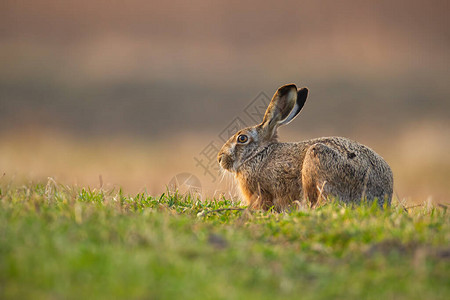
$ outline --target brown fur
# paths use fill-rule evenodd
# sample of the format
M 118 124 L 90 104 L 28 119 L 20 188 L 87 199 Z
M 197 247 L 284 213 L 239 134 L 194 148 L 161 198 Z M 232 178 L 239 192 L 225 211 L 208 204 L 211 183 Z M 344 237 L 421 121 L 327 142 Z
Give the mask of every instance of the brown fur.
M 274 96 L 267 110 L 262 123 L 239 131 L 225 143 L 218 155 L 218 160 L 222 168 L 235 174 L 244 200 L 251 208 L 267 210 L 272 207 L 279 211 L 286 209 L 295 201 L 307 201 L 314 206 L 320 199 L 332 196 L 347 203 L 358 202 L 364 199 L 371 201 L 377 198 L 379 205 L 390 204 L 393 190 L 393 177 L 389 166 L 381 157 L 372 150 L 358 143 L 342 137 L 326 137 L 294 143 L 281 143 L 277 141 L 276 131 L 279 126 L 289 123 L 299 112 L 306 100 L 307 94 L 307 88 L 298 89 L 291 84 L 280 87 Z M 248 141 L 244 143 L 237 141 L 240 135 L 248 136 Z

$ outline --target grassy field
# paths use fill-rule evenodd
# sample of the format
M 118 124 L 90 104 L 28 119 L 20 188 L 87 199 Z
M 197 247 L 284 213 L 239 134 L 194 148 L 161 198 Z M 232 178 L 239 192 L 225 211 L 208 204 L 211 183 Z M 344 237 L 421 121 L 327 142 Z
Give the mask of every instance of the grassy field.
M 316 299 L 450 299 L 450 220 L 446 207 L 421 206 L 407 209 L 397 202 L 393 207 L 381 210 L 374 206 L 344 207 L 336 203 L 328 204 L 313 210 L 304 207 L 292 212 L 282 214 L 234 209 L 237 205 L 226 199 L 217 199 L 201 202 L 194 197 L 166 194 L 155 197 L 145 194 L 127 196 L 118 191 L 91 190 L 58 185 L 51 181 L 47 185 L 3 186 L 0 192 L 0 299 L 7 299 L 285 299 L 289 298 Z

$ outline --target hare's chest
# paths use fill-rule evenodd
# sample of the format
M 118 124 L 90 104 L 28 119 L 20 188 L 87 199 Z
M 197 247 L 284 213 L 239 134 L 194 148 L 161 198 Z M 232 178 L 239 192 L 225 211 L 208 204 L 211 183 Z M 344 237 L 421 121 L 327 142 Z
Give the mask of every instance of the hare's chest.
M 273 205 L 280 205 L 285 206 L 295 200 L 300 200 L 302 193 L 301 174 L 298 170 L 298 167 L 293 164 L 295 163 L 288 161 L 272 163 L 267 164 L 257 172 L 244 172 L 237 174 L 237 177 L 242 195 L 248 205 L 255 207 L 269 207 Z

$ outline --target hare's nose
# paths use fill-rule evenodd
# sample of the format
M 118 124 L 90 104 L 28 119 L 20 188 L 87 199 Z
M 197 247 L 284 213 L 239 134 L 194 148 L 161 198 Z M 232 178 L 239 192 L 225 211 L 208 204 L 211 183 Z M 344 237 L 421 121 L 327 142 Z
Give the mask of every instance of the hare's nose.
M 219 164 L 220 164 L 223 157 L 223 154 L 220 154 L 217 159 Z

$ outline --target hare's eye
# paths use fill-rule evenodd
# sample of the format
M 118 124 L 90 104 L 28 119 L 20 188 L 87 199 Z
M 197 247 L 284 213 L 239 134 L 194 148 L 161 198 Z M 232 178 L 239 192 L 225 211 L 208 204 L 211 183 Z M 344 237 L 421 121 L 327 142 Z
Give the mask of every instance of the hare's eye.
M 239 135 L 237 139 L 238 142 L 241 143 L 245 143 L 249 140 L 248 139 L 247 135 Z

